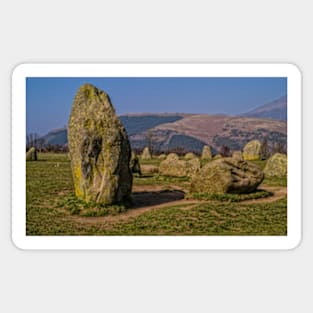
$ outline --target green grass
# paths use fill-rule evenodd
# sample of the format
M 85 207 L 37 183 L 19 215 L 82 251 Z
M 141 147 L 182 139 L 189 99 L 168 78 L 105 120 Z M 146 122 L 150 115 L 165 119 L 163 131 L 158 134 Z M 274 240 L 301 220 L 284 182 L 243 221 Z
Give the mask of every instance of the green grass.
M 26 162 L 26 235 L 33 235 L 287 235 L 287 199 L 282 199 L 272 203 L 254 204 L 247 204 L 238 201 L 232 196 L 226 195 L 227 199 L 220 196 L 200 203 L 188 203 L 177 206 L 170 203 L 166 206 L 158 209 L 154 209 L 126 219 L 119 219 L 119 215 L 127 209 L 122 206 L 112 206 L 106 207 L 93 204 L 87 204 L 73 196 L 73 185 L 69 159 L 66 154 L 50 154 L 38 154 L 39 162 Z M 145 185 L 160 186 L 164 189 L 176 189 L 172 186 L 188 187 L 189 178 L 180 178 L 166 177 L 159 175 L 152 175 L 141 178 L 137 177 L 133 179 L 135 186 Z M 272 178 L 266 182 L 275 186 L 284 185 L 286 180 Z M 111 215 L 110 219 L 106 219 L 106 215 Z M 136 208 L 132 208 L 133 212 L 136 212 Z M 249 195 L 255 197 L 256 193 Z

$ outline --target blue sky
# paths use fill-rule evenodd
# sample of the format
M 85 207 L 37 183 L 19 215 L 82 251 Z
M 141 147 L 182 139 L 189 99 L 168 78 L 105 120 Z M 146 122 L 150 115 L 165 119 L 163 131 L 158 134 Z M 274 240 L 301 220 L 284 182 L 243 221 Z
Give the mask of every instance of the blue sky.
M 269 102 L 287 94 L 287 78 L 213 78 L 208 78 L 26 78 L 26 121 L 27 133 L 35 132 L 42 136 L 53 129 L 63 127 L 67 124 L 74 96 L 81 85 L 85 83 L 90 83 L 108 93 L 118 114 L 150 112 L 155 113 L 169 112 L 214 114 L 219 113 L 234 115 L 244 112 Z

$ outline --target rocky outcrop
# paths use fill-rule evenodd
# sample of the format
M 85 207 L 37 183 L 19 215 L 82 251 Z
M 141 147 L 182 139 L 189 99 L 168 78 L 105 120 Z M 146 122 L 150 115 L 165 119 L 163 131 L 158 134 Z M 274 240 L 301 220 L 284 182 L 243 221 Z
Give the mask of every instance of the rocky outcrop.
M 104 204 L 120 203 L 126 200 L 130 197 L 132 185 L 132 174 L 129 167 L 131 152 L 127 134 L 124 128 L 116 114 L 109 97 L 106 93 L 89 84 L 82 85 L 76 95 L 73 103 L 68 126 L 68 138 L 70 155 L 74 186 L 76 196 L 88 202 L 91 201 Z
M 264 169 L 264 174 L 269 177 L 276 176 L 280 177 L 288 175 L 287 174 L 287 156 L 284 154 L 279 153 L 275 153 L 273 156 L 268 159 L 266 165 Z
M 261 145 L 260 141 L 256 140 L 252 140 L 246 144 L 243 150 L 243 159 L 247 161 L 258 160 L 262 159 L 261 158 Z
M 190 188 L 190 192 L 219 193 L 236 193 L 236 194 L 253 192 L 263 180 L 264 176 L 260 168 L 253 163 L 240 160 L 233 158 L 221 158 L 223 159 L 213 160 L 200 169 L 200 170 L 192 179 Z

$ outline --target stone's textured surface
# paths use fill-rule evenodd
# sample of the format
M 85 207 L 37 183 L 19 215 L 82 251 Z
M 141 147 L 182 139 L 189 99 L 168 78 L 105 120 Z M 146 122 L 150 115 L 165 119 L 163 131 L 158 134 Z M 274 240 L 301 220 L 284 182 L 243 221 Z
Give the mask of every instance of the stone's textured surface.
M 159 155 L 158 158 L 161 159 L 166 159 L 166 154 L 163 153 Z
M 286 176 L 287 174 L 287 156 L 284 154 L 276 153 L 271 157 L 269 158 L 264 169 L 264 172 L 265 176 Z
M 166 159 L 161 162 L 159 167 L 159 171 L 162 175 L 169 176 L 182 177 L 186 176 L 186 165 L 184 160 L 179 160 L 179 157 L 174 153 L 170 153 L 167 157 Z
M 235 151 L 232 153 L 232 157 L 240 160 L 243 160 L 243 155 L 241 151 Z
M 148 160 L 146 159 L 151 159 L 151 154 L 148 147 L 145 147 L 142 153 L 141 158 L 141 159 Z
M 186 161 L 186 176 L 193 177 L 193 175 L 196 175 L 200 169 L 201 165 L 199 158 L 195 157 L 191 159 Z
M 190 192 L 220 193 L 238 193 L 236 194 L 253 192 L 263 180 L 264 176 L 261 169 L 253 163 L 232 158 L 221 158 L 223 159 L 214 160 L 203 167 L 200 170 L 192 179 L 190 188 Z
M 252 160 L 260 160 L 261 158 L 261 145 L 260 141 L 256 140 L 252 140 L 246 144 L 243 150 L 243 159 L 247 161 Z
M 35 147 L 31 147 L 26 154 L 26 161 L 36 161 L 37 159 L 37 151 Z
M 190 160 L 196 158 L 196 155 L 194 153 L 190 152 L 188 153 L 186 153 L 184 157 L 186 161 L 187 160 Z
M 138 156 L 133 152 L 131 154 L 130 164 L 130 168 L 131 172 L 135 174 L 136 173 L 140 175 L 141 176 L 142 174 L 141 167 Z
M 211 160 L 212 158 L 212 154 L 211 149 L 210 147 L 205 145 L 206 146 L 203 146 L 201 158 L 203 160 Z
M 161 162 L 159 167 L 159 171 L 162 175 L 169 176 L 179 177 L 192 176 L 200 169 L 200 162 L 198 158 L 193 158 L 189 160 L 180 160 L 178 156 L 174 153 L 170 153 L 165 160 Z
M 88 202 L 93 201 L 99 203 L 107 204 L 120 203 L 129 198 L 131 194 L 132 184 L 132 175 L 129 166 L 131 152 L 127 134 L 124 128 L 116 114 L 109 97 L 106 93 L 89 84 L 82 85 L 76 95 L 73 103 L 68 126 L 68 138 L 74 186 L 76 196 Z

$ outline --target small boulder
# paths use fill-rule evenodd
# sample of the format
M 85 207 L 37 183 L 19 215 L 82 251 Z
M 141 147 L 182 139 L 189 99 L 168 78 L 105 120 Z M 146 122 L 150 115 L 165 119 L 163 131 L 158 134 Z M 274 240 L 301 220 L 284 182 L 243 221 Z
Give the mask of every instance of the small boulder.
M 160 174 L 167 176 L 182 177 L 186 176 L 187 175 L 186 170 L 186 161 L 182 160 L 179 159 L 178 155 L 174 153 L 170 153 L 165 160 L 164 160 L 160 163 L 159 170 Z
M 188 153 L 186 153 L 184 157 L 186 161 L 187 160 L 190 160 L 196 158 L 196 155 L 194 153 L 190 152 Z
M 279 153 L 275 153 L 272 157 L 269 158 L 264 169 L 264 174 L 269 177 L 276 176 L 280 177 L 288 175 L 287 174 L 287 156 L 284 154 Z
M 193 158 L 189 160 L 180 160 L 178 156 L 174 153 L 170 153 L 165 160 L 160 163 L 159 170 L 160 174 L 167 176 L 181 177 L 192 176 L 200 169 L 200 160 L 196 157 Z
M 243 150 L 243 158 L 245 161 L 260 160 L 261 160 L 261 145 L 260 141 L 256 140 L 252 140 L 246 144 Z
M 26 161 L 37 161 L 37 151 L 35 147 L 32 147 L 27 151 L 26 156 Z
M 186 176 L 193 177 L 193 175 L 197 174 L 200 169 L 201 165 L 199 158 L 195 157 L 193 158 L 188 160 L 187 159 L 185 163 L 186 169 Z
M 159 159 L 163 160 L 166 159 L 166 154 L 163 153 L 159 155 L 158 158 Z
M 209 146 L 205 145 L 206 146 L 203 146 L 201 158 L 203 160 L 210 160 L 212 159 L 212 155 L 211 148 Z
M 190 188 L 190 192 L 220 193 L 236 193 L 236 194 L 253 192 L 263 180 L 264 176 L 262 170 L 256 165 L 252 163 L 232 158 L 221 158 L 223 159 L 214 160 L 201 168 L 197 174 L 193 176 Z
M 214 156 L 213 159 L 214 160 L 223 158 L 222 157 L 222 155 L 220 154 L 218 154 Z
M 151 159 L 151 155 L 150 151 L 148 147 L 145 147 L 142 153 L 141 158 L 141 159 L 146 160 L 147 160 Z
M 240 160 L 243 160 L 243 155 L 241 151 L 235 151 L 232 153 L 232 157 Z

